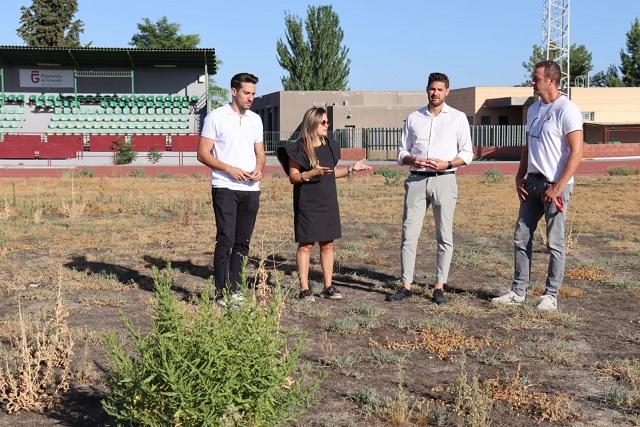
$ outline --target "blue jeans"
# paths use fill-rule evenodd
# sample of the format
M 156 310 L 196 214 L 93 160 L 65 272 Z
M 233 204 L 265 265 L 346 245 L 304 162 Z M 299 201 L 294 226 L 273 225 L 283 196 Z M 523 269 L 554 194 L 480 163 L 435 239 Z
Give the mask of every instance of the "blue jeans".
M 557 210 L 554 203 L 542 203 L 541 196 L 549 185 L 544 177 L 528 177 L 525 181 L 525 188 L 528 193 L 527 199 L 520 204 L 519 215 L 516 223 L 514 235 L 514 277 L 511 289 L 520 296 L 525 296 L 530 282 L 530 276 L 534 235 L 539 220 L 544 215 L 546 224 L 547 248 L 550 255 L 547 276 L 545 294 L 556 297 L 558 293 L 563 280 L 565 267 L 565 226 L 569 199 L 572 192 L 573 184 L 568 184 L 562 193 L 564 208 L 563 213 Z

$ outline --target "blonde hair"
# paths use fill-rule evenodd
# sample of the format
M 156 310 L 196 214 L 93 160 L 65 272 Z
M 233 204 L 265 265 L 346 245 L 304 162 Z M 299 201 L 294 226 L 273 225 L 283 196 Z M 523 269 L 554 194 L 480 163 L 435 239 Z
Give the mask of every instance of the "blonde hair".
M 318 127 L 321 122 L 323 117 L 326 113 L 326 109 L 319 107 L 313 107 L 306 111 L 303 117 L 300 134 L 298 142 L 302 147 L 309 160 L 310 166 L 312 168 L 316 166 L 318 162 L 315 152 L 314 144 L 318 141 L 323 142 L 327 138 L 318 136 L 317 131 Z

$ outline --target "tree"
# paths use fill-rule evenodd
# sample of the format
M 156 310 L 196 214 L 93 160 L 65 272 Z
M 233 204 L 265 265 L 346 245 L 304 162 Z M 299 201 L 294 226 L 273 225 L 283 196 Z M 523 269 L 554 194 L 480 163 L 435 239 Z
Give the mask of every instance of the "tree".
M 179 35 L 180 24 L 169 22 L 165 15 L 155 23 L 152 23 L 149 18 L 144 18 L 142 22 L 137 24 L 139 32 L 133 35 L 130 45 L 137 48 L 154 49 L 194 49 L 200 42 L 200 36 L 196 34 Z
M 306 41 L 303 32 L 303 24 L 301 19 L 294 15 L 287 13 L 285 17 L 286 35 L 286 43 L 280 38 L 277 43 L 277 54 L 279 65 L 290 74 L 281 78 L 284 90 L 346 90 L 350 68 L 350 60 L 347 56 L 350 49 L 342 45 L 344 33 L 340 26 L 339 18 L 330 5 L 314 7 L 310 5 L 307 9 L 307 16 L 304 26 L 306 33 Z
M 626 45 L 628 53 L 621 49 L 620 56 L 622 64 L 620 68 L 622 75 L 622 80 L 625 86 L 631 86 L 635 87 L 640 86 L 640 22 L 638 18 L 635 19 L 631 26 L 630 30 L 626 33 L 627 39 Z
M 584 45 L 580 45 L 572 44 L 570 50 L 570 78 L 573 79 L 578 76 L 585 76 L 589 74 L 593 68 L 591 61 L 592 61 L 592 55 Z M 527 62 L 523 62 L 522 65 L 527 71 L 526 79 L 528 80 L 524 83 L 530 83 L 535 64 L 546 59 L 546 52 L 541 45 L 532 45 L 532 54 Z M 549 59 L 555 60 L 556 58 L 552 56 Z M 554 54 L 558 51 L 552 51 Z
M 597 73 L 591 78 L 590 85 L 598 87 L 620 87 L 624 85 L 618 74 L 618 69 L 616 65 L 612 64 L 605 71 L 601 71 Z
M 80 47 L 79 35 L 84 32 L 82 20 L 73 19 L 78 10 L 78 0 L 32 0 L 31 6 L 22 6 L 20 21 L 21 25 L 16 31 L 29 47 Z

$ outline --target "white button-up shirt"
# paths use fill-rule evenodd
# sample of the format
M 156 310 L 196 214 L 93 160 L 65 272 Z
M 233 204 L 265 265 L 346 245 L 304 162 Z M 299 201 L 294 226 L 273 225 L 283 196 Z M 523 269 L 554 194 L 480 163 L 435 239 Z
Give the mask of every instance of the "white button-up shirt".
M 408 117 L 403 128 L 402 137 L 398 150 L 398 163 L 402 164 L 405 157 L 410 155 L 412 156 L 433 158 L 441 160 L 450 161 L 458 157 L 468 164 L 473 160 L 473 149 L 468 121 L 464 113 L 449 106 L 445 103 L 440 113 L 436 117 L 430 113 L 427 106 L 411 113 Z M 431 168 L 411 168 L 415 170 L 431 171 Z

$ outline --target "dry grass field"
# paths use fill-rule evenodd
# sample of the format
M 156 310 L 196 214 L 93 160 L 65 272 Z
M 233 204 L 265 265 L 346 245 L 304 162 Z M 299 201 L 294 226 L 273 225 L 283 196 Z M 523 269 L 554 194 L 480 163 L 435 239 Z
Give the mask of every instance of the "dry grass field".
M 455 220 L 455 246 L 446 306 L 437 306 L 429 300 L 435 269 L 435 245 L 432 213 L 427 214 L 419 248 L 415 297 L 400 303 L 386 303 L 383 298 L 399 284 L 399 254 L 403 191 L 402 183 L 373 174 L 338 183 L 344 237 L 337 242 L 335 283 L 345 295 L 344 301 L 301 302 L 293 298 L 297 287 L 290 183 L 278 175 L 264 179 L 259 216 L 252 242 L 250 275 L 261 261 L 269 273 L 269 281 L 290 290 L 282 325 L 307 337 L 304 359 L 325 376 L 314 406 L 294 424 L 300 426 L 481 425 L 512 426 L 543 425 L 605 426 L 640 425 L 640 194 L 640 175 L 578 177 L 569 211 L 567 272 L 557 312 L 541 313 L 533 305 L 543 289 L 547 260 L 543 232 L 538 232 L 534 250 L 533 281 L 526 306 L 502 309 L 488 305 L 489 298 L 508 289 L 512 272 L 512 233 L 518 203 L 510 176 L 498 183 L 485 183 L 482 176 L 459 177 L 459 197 Z M 40 318 L 53 315 L 59 286 L 73 348 L 68 365 L 69 386 L 61 401 L 43 413 L 0 414 L 2 426 L 107 425 L 111 423 L 99 404 L 106 391 L 104 384 L 105 351 L 102 342 L 105 331 L 125 331 L 118 313 L 122 309 L 143 331 L 149 326 L 152 313 L 151 268 L 173 265 L 176 292 L 186 301 L 194 301 L 211 275 L 215 230 L 207 176 L 102 178 L 70 176 L 60 178 L 2 179 L 0 183 L 0 340 L 7 354 L 26 335 L 36 335 Z M 316 253 L 311 279 L 318 291 L 321 277 Z

